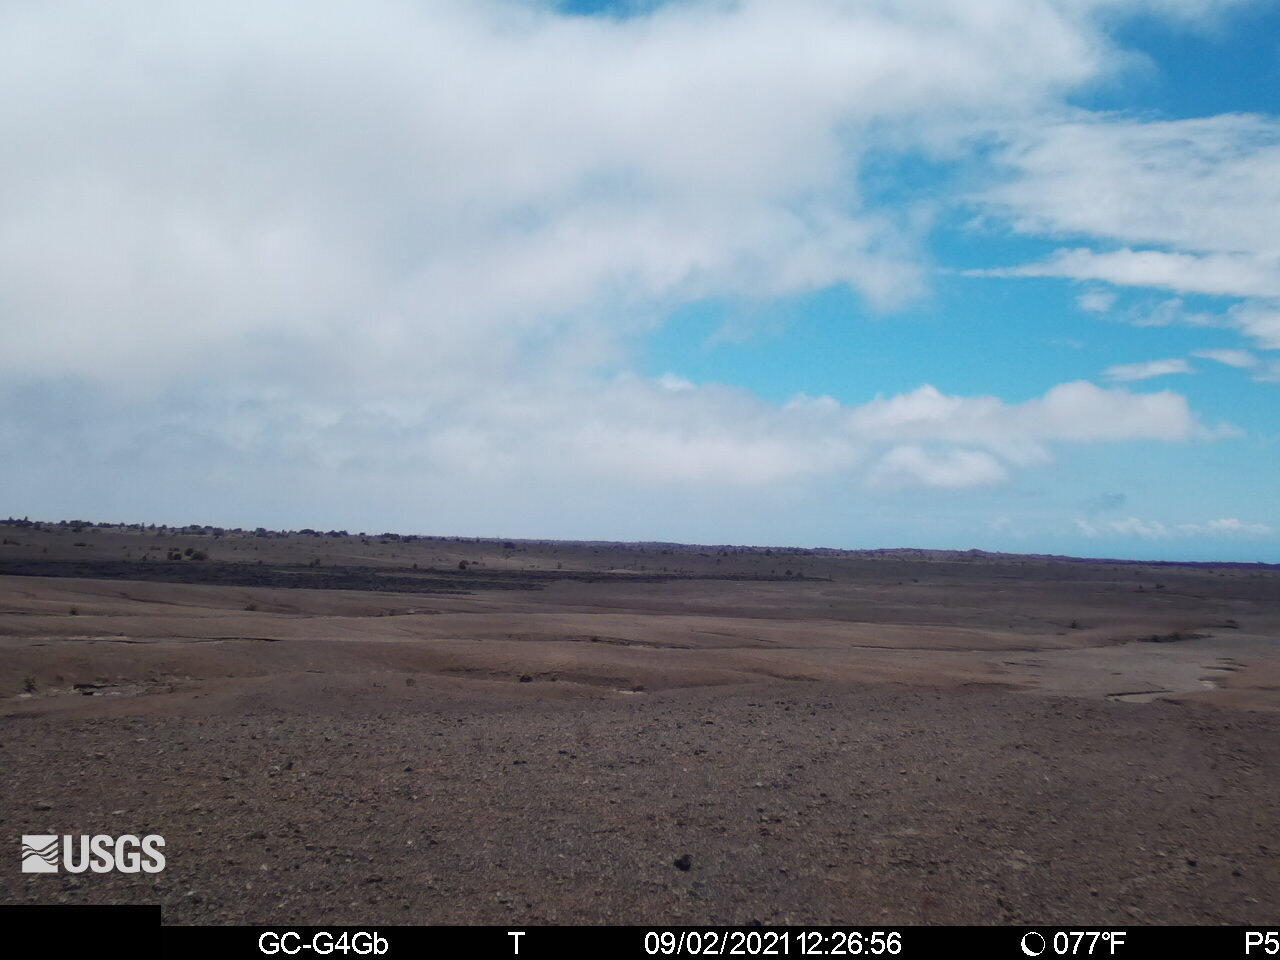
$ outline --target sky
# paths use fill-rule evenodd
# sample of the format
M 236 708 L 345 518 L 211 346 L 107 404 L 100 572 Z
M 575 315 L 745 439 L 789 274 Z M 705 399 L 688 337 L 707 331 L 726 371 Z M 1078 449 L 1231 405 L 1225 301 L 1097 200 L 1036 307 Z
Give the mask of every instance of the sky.
M 1258 0 L 576 0 L 271 0 L 255 3 L 13 1 L 0 5 L 0 511 L 35 518 L 487 536 L 878 548 L 907 546 L 1154 559 L 1280 562 L 1280 4 Z

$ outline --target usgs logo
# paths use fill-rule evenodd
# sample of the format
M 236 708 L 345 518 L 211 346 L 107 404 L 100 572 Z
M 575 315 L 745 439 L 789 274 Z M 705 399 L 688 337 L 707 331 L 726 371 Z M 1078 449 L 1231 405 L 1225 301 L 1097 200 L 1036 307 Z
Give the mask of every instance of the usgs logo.
M 22 873 L 57 873 L 60 865 L 68 873 L 82 873 L 88 870 L 97 873 L 105 873 L 114 870 L 125 873 L 158 873 L 165 868 L 165 856 L 159 851 L 165 844 L 163 837 L 158 835 L 113 837 L 106 835 L 23 835 L 21 849 Z

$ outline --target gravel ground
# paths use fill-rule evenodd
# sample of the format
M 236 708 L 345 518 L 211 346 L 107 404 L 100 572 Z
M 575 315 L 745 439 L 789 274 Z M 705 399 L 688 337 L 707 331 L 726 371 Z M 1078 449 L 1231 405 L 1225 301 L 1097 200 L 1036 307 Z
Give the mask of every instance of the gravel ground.
M 552 684 L 430 678 L 372 683 L 369 676 L 301 676 L 282 699 L 266 688 L 171 715 L 11 715 L 0 720 L 4 765 L 0 818 L 15 847 L 0 881 L 0 902 L 161 902 L 168 923 L 1110 923 L 1274 923 L 1280 913 L 1279 716 L 1172 702 L 1118 703 L 1017 694 L 991 686 L 950 689 L 801 682 L 689 688 L 637 694 L 572 694 Z M 162 833 L 169 865 L 161 874 L 19 874 L 19 833 Z

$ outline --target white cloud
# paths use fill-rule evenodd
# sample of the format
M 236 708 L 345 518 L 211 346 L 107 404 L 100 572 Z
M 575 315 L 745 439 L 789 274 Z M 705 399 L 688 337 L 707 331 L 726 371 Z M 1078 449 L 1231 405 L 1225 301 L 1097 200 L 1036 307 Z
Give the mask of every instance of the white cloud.
M 1134 326 L 1143 327 L 1164 327 L 1177 325 L 1195 327 L 1225 327 L 1234 325 L 1223 317 L 1204 311 L 1193 311 L 1186 308 L 1181 298 L 1164 299 L 1153 306 L 1142 306 L 1129 311 L 1126 320 Z
M 1167 537 L 1170 531 L 1165 525 L 1155 521 L 1143 521 L 1133 516 L 1119 520 L 1098 522 L 1077 518 L 1074 524 L 1083 535 L 1093 538 L 1108 535 L 1115 535 L 1135 537 L 1146 539 L 1157 539 Z
M 672 373 L 668 372 L 657 379 L 657 384 L 664 389 L 673 392 L 682 392 L 695 389 L 695 385 L 687 379 Z
M 1217 519 L 1202 523 L 1181 523 L 1170 526 L 1160 522 L 1143 520 L 1136 517 L 1129 517 L 1118 521 L 1101 522 L 1078 519 L 1074 522 L 1079 531 L 1089 537 L 1116 535 L 1152 540 L 1174 537 L 1245 537 L 1266 536 L 1274 531 L 1268 524 L 1246 522 L 1234 517 Z
M 1086 291 L 1077 297 L 1077 303 L 1080 308 L 1088 312 L 1104 313 L 1110 310 L 1115 303 L 1116 295 L 1112 292 L 1104 290 L 1095 289 Z
M 1264 536 L 1274 532 L 1269 525 L 1261 523 L 1249 523 L 1233 517 L 1213 520 L 1201 525 L 1191 524 L 1182 525 L 1179 529 L 1193 533 L 1202 533 L 1230 535 Z
M 0 420 L 0 443 L 23 451 L 30 470 L 77 462 L 125 464 L 148 484 L 193 469 L 206 481 L 203 464 L 288 465 L 290 497 L 313 478 L 358 477 L 372 491 L 390 484 L 436 503 L 519 479 L 504 495 L 520 504 L 524 489 L 552 489 L 580 500 L 586 491 L 609 491 L 623 499 L 664 486 L 718 490 L 776 490 L 782 484 L 827 478 L 879 487 L 926 486 L 949 489 L 1002 482 L 1013 470 L 1049 464 L 1063 445 L 1147 440 L 1187 442 L 1224 435 L 1201 424 L 1176 392 L 1136 393 L 1079 382 L 1059 385 L 1038 398 L 1011 405 L 993 397 L 948 396 L 930 386 L 859 405 L 844 405 L 828 397 L 799 397 L 778 406 L 731 387 L 622 376 L 587 384 L 553 379 L 527 384 L 479 384 L 464 402 L 387 405 L 277 404 L 249 397 L 230 405 L 223 398 L 107 401 L 96 391 L 70 407 L 48 388 L 9 392 L 4 407 L 26 411 L 22 419 Z M 258 466 L 253 475 L 266 484 L 268 471 Z
M 975 131 L 1031 125 L 1066 91 L 1124 62 L 1099 27 L 1099 16 L 1138 10 L 1142 4 L 1039 0 L 920 0 L 888 5 L 872 0 L 686 1 L 627 19 L 563 17 L 544 6 L 499 0 L 374 1 L 356 8 L 294 0 L 235 17 L 195 2 L 115 4 L 109 18 L 91 3 L 7 4 L 0 13 L 0 113 L 9 146 L 0 157 L 0 308 L 8 333 L 4 362 L 27 373 L 82 376 L 141 392 L 190 376 L 184 364 L 241 364 L 270 375 L 300 356 L 335 380 L 415 385 L 424 376 L 462 388 L 477 377 L 499 376 L 553 338 L 566 359 L 588 364 L 617 360 L 616 337 L 646 328 L 669 304 L 707 296 L 771 297 L 844 283 L 883 305 L 917 294 L 925 283 L 919 224 L 896 208 L 868 208 L 856 180 L 864 153 L 887 143 L 958 156 Z M 1165 3 L 1164 13 L 1202 18 L 1214 5 Z M 1028 169 L 1054 145 L 1023 152 Z
M 1110 529 L 1119 534 L 1139 537 L 1147 539 L 1160 538 L 1168 535 L 1168 529 L 1161 523 L 1157 521 L 1143 521 L 1135 517 L 1131 517 L 1109 523 Z
M 995 457 L 985 451 L 958 449 L 932 454 L 915 445 L 893 447 L 874 466 L 871 475 L 872 482 L 886 485 L 917 484 L 932 488 L 957 489 L 996 483 L 1007 479 L 1007 470 Z
M 1114 382 L 1125 382 L 1143 380 L 1164 375 L 1193 373 L 1192 367 L 1182 358 L 1169 358 L 1142 362 L 1114 365 L 1103 371 L 1103 377 Z
M 1172 247 L 1185 254 L 1208 255 L 1202 260 L 1186 256 L 1162 257 L 1154 250 L 1130 250 L 1092 260 L 1079 251 L 1067 263 L 1083 275 L 1103 271 L 1110 282 L 1171 286 L 1180 282 L 1174 273 L 1179 267 L 1194 270 L 1193 289 L 1212 287 L 1211 292 L 1230 292 L 1237 283 L 1245 296 L 1275 286 L 1280 243 L 1269 212 L 1280 208 L 1280 118 L 1226 113 L 1215 117 L 1168 121 L 1151 121 L 1105 116 L 1030 128 L 1013 138 L 1003 157 L 1015 177 L 989 190 L 983 198 L 1010 217 L 1019 228 L 1031 232 L 1108 238 L 1127 245 L 1140 244 Z
M 116 4 L 110 17 L 85 2 L 5 6 L 0 12 L 0 116 L 9 146 L 0 157 L 0 309 L 10 329 L 4 361 L 19 368 L 140 385 L 132 369 L 146 363 L 153 384 L 193 358 L 226 364 L 250 350 L 315 350 L 349 368 L 390 363 L 452 379 L 464 369 L 490 375 L 547 333 L 609 313 L 609 331 L 646 324 L 652 307 L 720 293 L 762 298 L 846 283 L 879 303 L 893 303 L 922 289 L 918 228 L 892 210 L 868 210 L 859 195 L 856 173 L 875 127 L 893 126 L 902 142 L 960 143 L 959 120 L 1029 115 L 1059 91 L 1100 71 L 1110 52 L 1077 3 L 1013 0 L 883 3 L 818 0 L 678 3 L 629 19 L 567 17 L 502 0 L 437 0 L 416 5 L 380 0 L 354 7 L 296 0 L 235 17 L 195 2 Z
M 1238 305 L 1229 311 L 1229 318 L 1244 334 L 1253 340 L 1258 348 L 1266 350 L 1280 349 L 1280 304 L 1273 302 L 1251 302 Z
M 1229 348 L 1205 349 L 1193 351 L 1192 355 L 1196 357 L 1213 360 L 1219 363 L 1236 368 L 1250 368 L 1256 366 L 1258 361 L 1256 356 L 1245 350 Z
M 1058 444 L 1213 438 L 1181 396 L 1064 383 L 1023 404 L 926 388 L 856 406 L 805 397 L 781 406 L 729 388 L 628 376 L 636 341 L 679 304 L 722 295 L 757 301 L 844 284 L 875 304 L 894 305 L 924 289 L 926 216 L 868 202 L 858 178 L 867 153 L 886 146 L 968 159 L 976 133 L 1035 129 L 1069 92 L 1122 62 L 1099 22 L 1144 5 L 1073 0 L 815 0 L 672 3 L 631 19 L 562 17 L 544 5 L 506 0 L 375 0 L 356 6 L 295 0 L 234 13 L 193 1 L 125 3 L 0 4 L 0 320 L 2 324 L 0 440 L 28 453 L 21 476 L 0 477 L 8 493 L 61 489 L 95 466 L 96 501 L 148 507 L 161 496 L 218 497 L 234 508 L 239 476 L 263 485 L 253 510 L 346 510 L 358 500 L 421 504 L 431 517 L 603 504 L 598 515 L 619 516 L 640 486 L 770 489 L 816 476 L 950 488 L 1001 481 L 1015 469 L 1049 462 Z M 1229 212 L 1203 219 L 1215 243 L 1195 256 L 1256 259 L 1265 251 Z M 1031 180 L 1054 153 L 1050 143 L 1011 160 Z M 1172 228 L 1149 213 L 1135 244 Z M 1262 313 L 1237 319 L 1266 338 L 1270 321 Z M 1018 214 L 1051 227 L 1061 207 Z M 1272 189 L 1244 160 L 1235 175 Z M 1000 201 L 1013 210 L 1029 196 L 1015 191 Z M 1196 17 L 1203 3 L 1165 4 Z
M 1280 205 L 1280 117 L 1240 114 L 1158 122 L 1121 116 L 1083 116 L 1060 124 L 1030 125 L 1010 136 L 1002 158 L 1013 176 L 984 192 L 980 199 L 1021 231 L 1059 237 L 1085 238 L 1108 247 L 1067 246 L 1038 262 L 976 273 L 1005 276 L 1044 276 L 1242 299 L 1223 317 L 1186 312 L 1179 301 L 1169 301 L 1162 309 L 1132 321 L 1144 325 L 1182 324 L 1235 326 L 1261 349 L 1280 349 L 1280 232 L 1274 228 Z M 1101 303 L 1091 291 L 1081 296 L 1081 303 Z
M 1259 297 L 1280 296 L 1280 262 L 1243 254 L 1195 254 L 1125 249 L 1100 253 L 1084 248 L 1060 250 L 1044 261 L 1014 268 L 970 271 L 978 275 L 1041 277 L 1060 277 L 1078 280 L 1099 280 L 1118 285 L 1161 288 L 1183 292 L 1216 295 Z
M 1220 434 L 1200 424 L 1181 396 L 1168 391 L 1141 395 L 1082 382 L 1058 385 L 1041 397 L 1011 406 L 994 397 L 949 396 L 930 386 L 852 407 L 828 398 L 797 397 L 782 407 L 764 403 L 745 391 L 716 385 L 694 386 L 686 381 L 674 392 L 667 381 L 622 377 L 584 394 L 554 392 L 526 402 L 505 399 L 474 427 L 492 449 L 514 455 L 517 462 L 573 463 L 581 470 L 647 482 L 716 482 L 751 486 L 807 477 L 842 475 L 888 486 L 904 483 L 949 488 L 997 483 L 1007 477 L 1009 467 L 1049 463 L 1058 444 L 1152 439 L 1170 442 L 1209 439 Z M 524 414 L 514 430 L 506 426 L 507 410 L 514 405 Z
M 1139 439 L 1185 440 L 1215 436 L 1215 432 L 1200 424 L 1181 395 L 1168 391 L 1136 394 L 1122 388 L 1103 389 L 1084 380 L 1057 385 L 1044 395 L 1013 406 L 991 396 L 964 397 L 946 395 L 927 385 L 907 394 L 889 398 L 878 398 L 849 412 L 850 424 L 859 435 L 886 439 L 943 440 L 959 443 L 980 443 L 990 449 L 1013 452 L 1048 441 L 1091 442 Z

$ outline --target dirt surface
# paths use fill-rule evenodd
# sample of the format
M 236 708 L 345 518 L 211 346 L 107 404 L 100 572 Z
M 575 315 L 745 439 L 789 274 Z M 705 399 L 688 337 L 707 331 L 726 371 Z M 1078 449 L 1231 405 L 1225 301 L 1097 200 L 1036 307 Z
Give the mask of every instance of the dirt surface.
M 168 865 L 160 874 L 22 875 L 16 855 L 0 874 L 0 902 L 161 902 L 167 923 L 705 922 L 822 923 L 1274 923 L 1280 914 L 1280 570 L 1256 565 L 1151 565 L 921 551 L 813 552 L 666 545 L 557 544 L 326 534 L 0 525 L 1 820 L 16 847 L 21 833 L 162 834 Z

